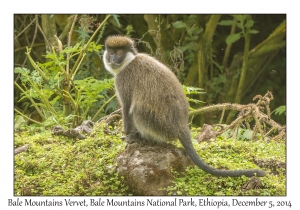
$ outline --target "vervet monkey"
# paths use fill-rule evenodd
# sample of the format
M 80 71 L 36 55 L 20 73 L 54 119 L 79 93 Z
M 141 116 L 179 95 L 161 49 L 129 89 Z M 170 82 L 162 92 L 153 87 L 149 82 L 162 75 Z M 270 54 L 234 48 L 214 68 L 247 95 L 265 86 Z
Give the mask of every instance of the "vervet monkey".
M 169 68 L 154 58 L 146 54 L 137 52 L 134 41 L 128 37 L 122 36 L 109 36 L 105 42 L 105 51 L 103 57 L 105 68 L 115 76 L 115 88 L 117 97 L 122 107 L 122 114 L 125 133 L 129 138 L 138 134 L 140 138 L 149 141 L 162 142 L 166 143 L 178 139 L 184 147 L 188 155 L 197 166 L 206 172 L 216 176 L 228 176 L 235 177 L 244 175 L 249 177 L 254 176 L 266 176 L 266 171 L 256 169 L 246 170 L 222 170 L 216 169 L 208 165 L 199 157 L 192 144 L 188 121 L 189 105 L 180 83 L 178 79 Z

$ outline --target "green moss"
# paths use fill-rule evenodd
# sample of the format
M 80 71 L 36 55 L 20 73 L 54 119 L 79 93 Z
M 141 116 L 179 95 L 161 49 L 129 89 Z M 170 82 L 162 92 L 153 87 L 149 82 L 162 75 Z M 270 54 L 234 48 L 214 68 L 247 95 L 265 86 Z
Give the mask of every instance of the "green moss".
M 15 134 L 15 147 L 26 144 L 30 145 L 28 152 L 21 153 L 15 157 L 14 195 L 121 195 L 125 193 L 126 189 L 114 169 L 113 161 L 116 155 L 124 149 L 124 143 L 120 140 L 119 136 L 110 136 L 106 135 L 101 131 L 104 129 L 99 129 L 94 133 L 93 138 L 89 137 L 84 140 L 73 140 L 63 137 L 57 136 L 53 136 L 47 131 L 40 133 L 33 134 L 27 133 L 23 133 Z
M 240 141 L 229 139 L 217 138 L 217 140 L 209 143 L 205 142 L 199 144 L 194 141 L 193 140 L 194 146 L 201 158 L 210 165 L 222 169 L 228 169 L 233 170 L 238 169 L 261 168 L 269 172 L 268 176 L 260 177 L 262 184 L 261 190 L 253 190 L 242 192 L 241 188 L 250 178 L 244 176 L 235 178 L 231 177 L 216 177 L 206 173 L 196 166 L 192 167 L 188 167 L 183 175 L 173 172 L 175 178 L 173 186 L 168 187 L 169 195 L 204 195 L 208 196 L 245 195 L 257 195 L 280 196 L 286 195 L 286 183 L 285 168 L 281 166 L 286 162 L 286 149 L 285 142 L 271 141 L 270 142 L 261 140 L 255 141 Z M 258 165 L 263 167 L 256 166 Z
M 114 160 L 117 154 L 123 151 L 125 144 L 120 139 L 120 135 L 107 135 L 103 133 L 103 128 L 96 128 L 91 136 L 84 140 L 75 140 L 59 136 L 53 136 L 47 131 L 36 133 L 29 132 L 15 133 L 14 145 L 17 147 L 26 144 L 30 145 L 28 152 L 24 152 L 15 156 L 14 173 L 14 195 L 85 195 L 89 196 L 96 195 L 127 195 L 127 187 L 123 184 L 122 180 L 114 170 Z M 242 186 L 250 179 L 247 177 L 216 177 L 206 173 L 196 166 L 187 168 L 184 174 L 179 174 L 173 170 L 174 178 L 174 185 L 168 187 L 168 191 L 170 195 L 223 195 L 264 195 L 281 196 L 286 195 L 286 183 L 285 168 L 281 166 L 286 162 L 286 151 L 285 142 L 273 141 L 238 141 L 230 139 L 218 138 L 210 143 L 203 142 L 199 145 L 195 139 L 193 142 L 194 146 L 201 158 L 210 165 L 222 169 L 231 169 L 262 168 L 270 173 L 265 177 L 261 177 L 262 186 L 260 190 L 255 190 L 244 192 L 241 191 Z M 194 128 L 192 135 L 195 138 L 197 131 Z M 175 143 L 181 147 L 180 142 Z

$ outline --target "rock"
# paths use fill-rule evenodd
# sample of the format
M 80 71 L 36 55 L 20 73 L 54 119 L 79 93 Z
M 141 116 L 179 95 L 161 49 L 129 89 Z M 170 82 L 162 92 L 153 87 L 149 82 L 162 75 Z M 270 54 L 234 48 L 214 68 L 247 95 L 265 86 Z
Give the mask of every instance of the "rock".
M 163 190 L 159 190 L 171 185 L 173 178 L 171 171 L 171 168 L 179 173 L 184 171 L 186 167 L 194 164 L 187 155 L 184 148 L 178 148 L 171 144 L 163 145 L 154 145 L 137 142 L 128 144 L 125 150 L 115 160 L 118 164 L 117 169 L 119 176 L 123 176 L 126 183 L 133 195 L 151 195 L 156 196 L 167 195 L 167 191 Z
M 207 124 L 203 124 L 202 128 L 199 135 L 198 134 L 196 138 L 198 142 L 199 143 L 200 143 L 204 141 L 208 141 L 208 143 L 211 139 L 215 139 L 216 137 L 216 132 L 214 131 L 212 126 Z
M 252 192 L 252 195 L 258 196 L 260 195 L 259 191 L 262 186 L 262 184 L 261 180 L 257 177 L 254 176 L 249 180 L 242 186 L 241 191 L 244 193 L 251 190 L 256 190 Z M 239 194 L 242 195 L 244 194 Z
M 248 182 L 243 185 L 242 189 L 243 193 L 245 191 L 256 189 L 257 190 L 261 188 L 262 184 L 261 180 L 257 177 L 253 176 Z

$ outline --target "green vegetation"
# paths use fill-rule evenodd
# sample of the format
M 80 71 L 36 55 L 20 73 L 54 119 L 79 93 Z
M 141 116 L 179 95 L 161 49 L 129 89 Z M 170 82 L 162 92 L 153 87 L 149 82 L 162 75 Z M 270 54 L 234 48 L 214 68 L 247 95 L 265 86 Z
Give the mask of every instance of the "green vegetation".
M 247 141 L 227 139 L 219 136 L 216 141 L 208 143 L 194 144 L 194 146 L 200 156 L 210 165 L 216 167 L 221 166 L 225 169 L 231 169 L 229 170 L 248 168 L 255 168 L 257 166 L 250 162 L 251 158 L 258 165 L 259 165 L 270 173 L 265 177 L 260 178 L 262 185 L 260 190 L 251 190 L 243 192 L 241 187 L 250 179 L 244 176 L 235 178 L 231 177 L 217 177 L 207 174 L 196 166 L 192 167 L 188 167 L 183 175 L 179 174 L 174 170 L 173 173 L 175 178 L 174 185 L 167 188 L 169 195 L 204 195 L 225 196 L 229 195 L 234 196 L 243 195 L 282 196 L 286 195 L 286 184 L 285 167 L 282 167 L 286 161 L 285 157 L 286 153 L 284 141 L 280 142 L 276 141 L 269 142 L 260 140 L 254 141 Z
M 19 133 L 15 133 L 15 147 L 29 144 L 29 150 L 15 156 L 14 173 L 14 195 L 128 195 L 127 188 L 123 183 L 122 180 L 115 171 L 114 160 L 117 154 L 124 150 L 125 143 L 120 140 L 120 135 L 108 135 L 103 133 L 103 127 L 99 126 L 91 136 L 84 140 L 72 140 L 64 137 L 52 136 L 48 131 L 37 133 L 25 132 Z M 196 167 L 189 167 L 183 175 L 173 171 L 175 177 L 174 186 L 168 187 L 169 193 L 179 195 L 250 195 L 254 193 L 261 195 L 286 195 L 286 184 L 285 169 L 278 167 L 279 163 L 285 163 L 285 143 L 277 141 L 246 141 L 227 139 L 219 136 L 216 141 L 209 143 L 204 142 L 200 144 L 194 143 L 195 148 L 203 159 L 209 164 L 215 167 L 221 166 L 227 169 L 250 168 L 257 167 L 251 162 L 252 158 L 259 165 L 271 173 L 267 176 L 261 178 L 262 184 L 261 190 L 257 190 L 242 192 L 241 188 L 249 178 L 245 177 L 232 178 L 216 177 L 208 174 Z M 197 135 L 196 129 L 193 129 L 193 136 Z
M 104 25 L 110 16 L 108 15 L 104 21 L 100 24 L 94 33 L 90 36 L 91 31 L 89 31 L 91 21 L 84 14 L 81 19 L 81 25 L 78 30 L 74 31 L 79 33 L 79 38 L 77 43 L 71 47 L 71 34 L 73 33 L 73 28 L 76 21 L 76 15 L 72 21 L 73 25 L 70 29 L 67 45 L 63 46 L 61 41 L 55 34 L 57 50 L 51 45 L 48 46 L 49 49 L 44 56 L 46 60 L 42 63 L 34 61 L 31 55 L 31 48 L 26 47 L 26 52 L 27 58 L 32 66 L 33 70 L 23 67 L 15 67 L 14 72 L 18 74 L 21 84 L 13 82 L 20 92 L 20 98 L 18 102 L 29 100 L 31 105 L 36 113 L 36 120 L 20 111 L 16 107 L 14 111 L 24 118 L 43 127 L 58 125 L 70 127 L 75 127 L 82 123 L 85 119 L 91 118 L 95 119 L 100 112 L 104 113 L 102 105 L 107 105 L 106 101 L 111 101 L 110 97 L 106 92 L 113 87 L 113 79 L 108 79 L 96 80 L 95 78 L 83 73 L 86 64 L 93 55 L 99 55 L 102 45 L 98 44 L 101 34 L 96 42 L 92 40 Z M 98 110 L 94 116 L 91 116 L 91 108 Z M 91 63 L 90 68 L 95 67 Z
M 105 69 L 101 60 L 104 41 L 107 36 L 114 34 L 120 34 L 129 36 L 135 39 L 139 51 L 148 53 L 157 58 L 170 67 L 184 86 L 202 88 L 205 93 L 191 98 L 202 101 L 207 105 L 222 103 L 249 103 L 255 95 L 263 95 L 268 91 L 272 92 L 274 99 L 269 107 L 271 111 L 286 104 L 286 15 L 234 14 L 205 15 L 187 14 L 161 14 L 109 15 L 104 14 L 92 15 L 80 15 L 16 14 L 14 18 L 15 28 L 14 62 L 16 70 L 15 75 L 15 107 L 16 115 L 22 115 L 24 121 L 31 123 L 49 121 L 42 126 L 57 124 L 73 127 L 86 119 L 97 119 L 117 109 L 115 100 L 110 100 L 114 93 L 109 88 L 98 94 L 96 90 L 86 85 L 81 89 L 77 90 L 76 80 L 91 78 L 102 81 L 112 77 Z M 216 123 L 214 116 L 204 115 L 199 115 L 192 120 L 195 125 L 200 126 L 205 122 L 212 121 Z M 37 90 L 30 83 L 23 80 L 27 69 L 31 78 L 35 77 Z M 284 125 L 286 121 L 285 115 L 274 115 L 274 121 Z M 237 116 L 233 113 L 226 113 L 224 117 L 227 125 Z M 91 93 L 88 99 L 82 96 L 81 90 Z M 196 109 L 204 105 L 197 103 L 191 106 Z M 97 115 L 98 109 L 109 100 L 109 101 Z M 42 101 L 35 96 L 43 97 Z M 49 101 L 50 105 L 45 102 Z
M 20 133 L 15 133 L 15 139 L 14 143 L 16 147 L 21 146 L 25 144 L 29 144 L 29 151 L 21 153 L 15 156 L 14 173 L 14 195 L 75 195 L 124 195 L 127 188 L 122 184 L 122 180 L 114 170 L 114 157 L 124 149 L 124 143 L 120 140 L 120 136 L 112 136 L 104 135 L 103 128 L 99 128 L 92 136 L 84 140 L 72 140 L 64 137 L 52 136 L 49 131 L 37 133 L 24 132 Z

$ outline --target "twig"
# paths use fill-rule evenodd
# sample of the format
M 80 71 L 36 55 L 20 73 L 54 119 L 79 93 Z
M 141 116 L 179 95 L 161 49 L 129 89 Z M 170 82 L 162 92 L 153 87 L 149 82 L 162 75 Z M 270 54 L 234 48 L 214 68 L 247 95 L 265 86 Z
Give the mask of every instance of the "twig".
M 13 39 L 17 39 L 21 34 L 25 32 L 28 27 L 36 20 L 36 16 L 22 31 Z
M 40 26 L 38 22 L 37 21 L 37 26 L 43 36 L 45 41 L 47 44 L 45 45 L 50 46 L 49 42 L 43 30 Z
M 74 19 L 71 26 L 70 31 L 68 33 L 68 38 L 67 47 L 70 47 L 71 39 L 72 34 L 75 23 L 77 19 L 77 14 L 76 16 L 75 14 Z M 66 70 L 69 75 L 69 59 L 70 55 L 71 54 L 67 53 L 67 63 Z
M 277 139 L 285 136 L 285 126 L 280 125 L 270 118 L 270 110 L 269 106 L 270 102 L 273 98 L 272 93 L 268 91 L 264 96 L 258 95 L 253 98 L 253 100 L 259 99 L 256 104 L 251 103 L 246 105 L 225 103 L 226 104 L 220 104 L 204 107 L 200 109 L 196 110 L 190 112 L 190 116 L 193 116 L 204 113 L 209 112 L 222 110 L 221 118 L 220 119 L 219 124 L 221 124 L 224 114 L 225 110 L 234 110 L 240 112 L 237 118 L 227 126 L 223 126 L 220 131 L 219 129 L 215 134 L 219 135 L 230 129 L 234 130 L 234 131 L 238 132 L 238 129 L 244 122 L 249 130 L 250 129 L 250 125 L 248 121 L 252 118 L 256 121 L 253 129 L 252 140 L 256 135 L 258 131 L 261 135 L 262 139 L 264 139 L 271 134 L 273 130 L 278 130 L 279 134 L 271 139 Z M 266 110 L 266 114 L 261 111 Z M 272 129 L 267 129 L 268 125 Z M 268 132 L 263 131 L 268 130 Z
M 106 16 L 106 17 L 95 31 L 88 41 L 84 46 L 84 47 L 81 51 L 77 59 L 74 64 L 72 69 L 71 70 L 70 74 L 73 75 L 74 75 L 74 72 L 78 66 L 80 61 L 81 61 L 82 57 L 84 57 L 86 55 L 85 52 L 86 49 L 90 43 L 96 35 L 97 33 L 109 18 L 112 15 L 110 15 Z
M 97 121 L 98 123 L 102 121 L 105 121 L 112 116 L 117 114 L 120 115 L 122 110 L 121 108 L 113 112 L 108 115 L 101 118 Z
M 115 98 L 116 94 L 114 95 L 99 108 L 99 109 L 92 119 L 93 122 L 95 119 L 105 106 L 114 98 Z
M 42 125 L 43 124 L 30 118 L 25 115 L 21 112 L 15 108 L 14 109 L 15 111 L 22 116 L 30 121 L 34 122 L 34 123 Z
M 23 152 L 27 151 L 29 147 L 29 144 L 26 144 L 26 145 L 19 147 L 14 150 L 14 155 L 16 155 Z
M 104 129 L 104 133 L 111 135 L 115 135 L 117 133 L 122 131 L 120 129 L 116 129 L 113 131 L 112 131 L 108 128 L 110 124 L 118 119 L 122 118 L 121 117 L 121 111 L 122 109 L 121 108 L 117 110 L 108 115 L 103 117 L 97 121 L 98 125 L 99 123 L 103 123 L 105 124 Z

